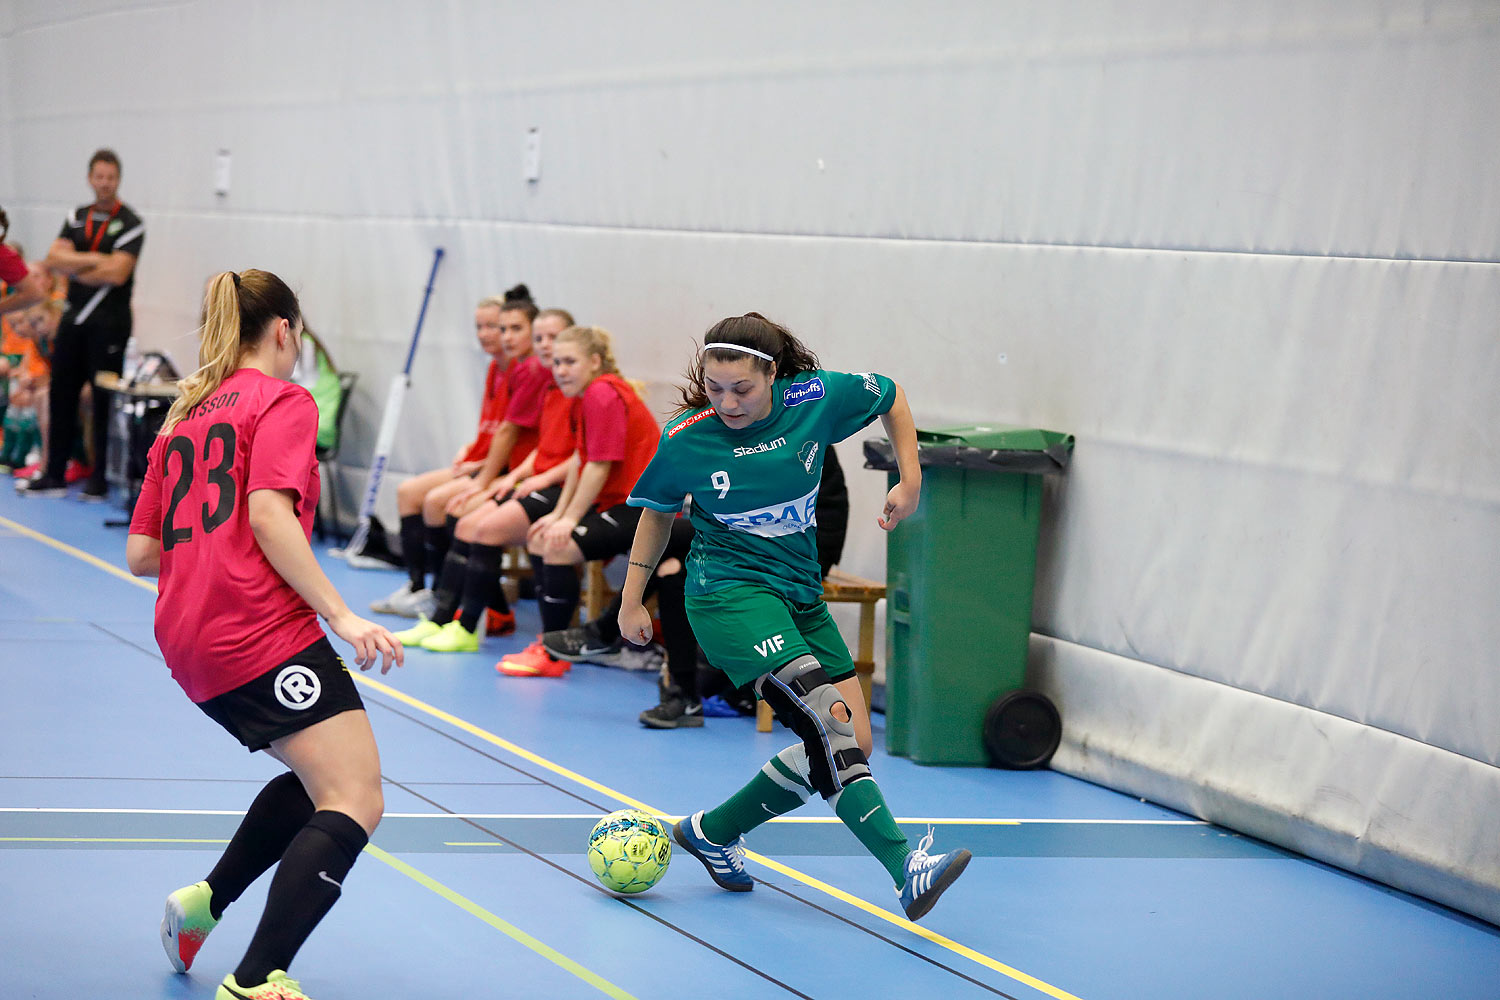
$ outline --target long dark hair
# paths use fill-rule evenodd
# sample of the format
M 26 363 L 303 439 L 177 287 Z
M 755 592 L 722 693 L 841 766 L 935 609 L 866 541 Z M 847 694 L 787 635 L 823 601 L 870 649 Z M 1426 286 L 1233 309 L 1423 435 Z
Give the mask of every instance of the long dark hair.
M 8 217 L 2 207 L 0 210 L 0 242 L 3 242 L 8 232 L 9 222 Z
M 725 318 L 708 329 L 703 338 L 704 348 L 698 351 L 691 366 L 685 373 L 686 384 L 680 387 L 680 402 L 673 416 L 708 407 L 709 403 L 704 382 L 704 365 L 706 360 L 729 362 L 749 358 L 756 369 L 766 373 L 773 379 L 789 377 L 801 372 L 816 370 L 820 367 L 817 356 L 787 329 L 755 311 L 740 316 Z M 726 348 L 706 348 L 712 343 L 727 343 L 749 348 L 771 357 L 775 361 L 766 361 L 756 356 Z

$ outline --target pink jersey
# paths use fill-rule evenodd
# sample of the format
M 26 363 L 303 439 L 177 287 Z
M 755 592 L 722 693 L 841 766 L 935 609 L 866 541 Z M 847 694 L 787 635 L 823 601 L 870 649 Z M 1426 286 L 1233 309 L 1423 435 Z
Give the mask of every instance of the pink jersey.
M 129 532 L 159 538 L 163 546 L 154 632 L 169 669 L 191 700 L 201 703 L 244 684 L 314 643 L 323 635 L 314 610 L 271 568 L 249 524 L 248 496 L 255 489 L 291 490 L 300 524 L 309 539 L 320 489 L 315 447 L 318 413 L 308 390 L 247 368 L 238 370 L 151 448 L 146 473 Z

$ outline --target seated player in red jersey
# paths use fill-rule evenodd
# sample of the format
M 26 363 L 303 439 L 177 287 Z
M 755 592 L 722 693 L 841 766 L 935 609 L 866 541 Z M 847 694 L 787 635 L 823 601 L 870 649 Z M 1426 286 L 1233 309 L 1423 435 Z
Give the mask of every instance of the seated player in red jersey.
M 533 447 L 542 394 L 546 385 L 545 374 L 535 362 L 526 363 L 531 351 L 531 322 L 538 312 L 525 285 L 517 285 L 502 298 L 490 297 L 480 301 L 475 312 L 475 335 L 492 360 L 488 368 L 477 436 L 456 455 L 450 466 L 417 475 L 399 484 L 397 491 L 402 554 L 410 579 L 388 597 L 371 603 L 371 611 L 413 618 L 431 617 L 436 599 L 427 587 L 427 574 L 438 573 L 450 544 L 455 520 L 447 512 L 451 500 L 471 495 L 482 476 L 492 477 L 513 459 L 518 462 L 524 452 L 516 449 Z
M 398 635 L 405 645 L 441 652 L 471 652 L 479 649 L 481 619 L 485 619 L 487 634 L 504 635 L 513 632 L 516 624 L 499 583 L 499 570 L 503 548 L 523 544 L 531 524 L 554 508 L 576 452 L 572 416 L 576 403 L 557 387 L 551 375 L 552 348 L 558 334 L 573 324 L 573 317 L 564 309 L 546 309 L 533 322 L 534 354 L 545 367 L 548 388 L 543 398 L 537 446 L 509 472 L 496 478 L 481 494 L 485 502 L 460 518 L 435 588 L 437 608 L 432 616 Z
M 629 551 L 640 510 L 625 503 L 628 493 L 655 452 L 660 427 L 636 392 L 618 373 L 608 332 L 598 327 L 573 326 L 559 334 L 553 348 L 553 373 L 560 391 L 578 402 L 574 423 L 578 462 L 571 465 L 554 510 L 536 520 L 527 533 L 528 551 L 533 555 L 543 632 L 567 628 L 578 605 L 580 592 L 576 566 L 582 562 L 609 558 Z M 523 651 L 503 658 L 496 668 L 511 676 L 561 676 L 572 664 L 551 657 L 539 639 Z

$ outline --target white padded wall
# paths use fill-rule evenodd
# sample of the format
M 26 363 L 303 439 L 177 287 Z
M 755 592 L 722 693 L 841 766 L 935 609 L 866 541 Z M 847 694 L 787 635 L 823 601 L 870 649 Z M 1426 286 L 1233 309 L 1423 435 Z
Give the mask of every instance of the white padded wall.
M 0 195 L 22 240 L 40 249 L 67 208 L 85 199 L 84 162 L 95 145 L 114 145 L 125 161 L 123 193 L 149 223 L 135 306 L 141 338 L 187 359 L 201 281 L 221 267 L 266 266 L 291 278 L 341 363 L 362 373 L 345 454 L 369 454 L 383 386 L 403 354 L 434 245 L 448 247 L 394 463 L 411 472 L 447 458 L 471 429 L 479 393 L 471 304 L 516 281 L 618 334 L 623 364 L 662 400 L 700 331 L 717 318 L 755 308 L 789 322 L 835 367 L 884 370 L 905 384 L 922 423 L 1004 420 L 1076 433 L 1074 466 L 1050 487 L 1037 590 L 1035 678 L 1062 703 L 1067 733 L 1055 766 L 1171 803 L 1500 921 L 1500 846 L 1489 827 L 1500 803 L 1500 447 L 1500 356 L 1493 318 L 1500 313 L 1500 8 L 1480 0 L 1270 0 L 1255 4 L 1146 2 L 863 4 L 611 4 L 28 1 L 0 5 Z M 881 577 L 884 541 L 873 525 L 884 477 L 860 471 L 857 441 L 842 447 L 854 501 L 846 568 Z M 541 129 L 541 181 L 522 179 L 523 135 Z M 233 151 L 233 192 L 213 197 L 214 151 Z

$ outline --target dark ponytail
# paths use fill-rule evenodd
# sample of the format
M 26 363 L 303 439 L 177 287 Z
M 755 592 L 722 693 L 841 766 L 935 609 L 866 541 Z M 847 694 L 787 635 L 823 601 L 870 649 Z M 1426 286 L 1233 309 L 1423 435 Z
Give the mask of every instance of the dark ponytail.
M 726 362 L 749 358 L 756 369 L 766 373 L 774 380 L 793 376 L 801 372 L 817 370 L 820 366 L 817 356 L 787 329 L 756 312 L 750 312 L 742 316 L 726 318 L 713 325 L 704 335 L 702 344 L 729 343 L 754 350 L 775 359 L 771 362 L 744 352 L 726 348 L 705 348 L 698 351 L 691 366 L 685 373 L 687 384 L 680 388 L 680 402 L 673 416 L 708 407 L 709 403 L 704 382 L 704 364 L 707 359 Z
M 528 322 L 534 321 L 539 313 L 539 308 L 535 303 L 527 286 L 523 282 L 505 291 L 501 311 L 521 311 L 527 316 Z

